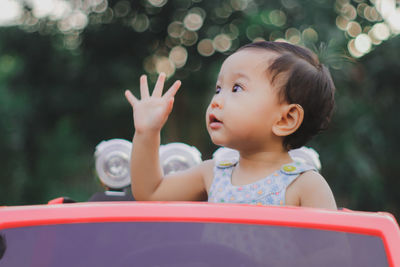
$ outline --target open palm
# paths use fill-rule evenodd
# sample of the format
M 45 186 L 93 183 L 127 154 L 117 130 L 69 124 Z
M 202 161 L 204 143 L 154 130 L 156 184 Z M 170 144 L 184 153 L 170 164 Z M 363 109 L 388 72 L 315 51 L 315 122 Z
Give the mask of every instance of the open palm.
M 160 131 L 167 119 L 172 109 L 175 95 L 181 84 L 181 81 L 176 81 L 163 96 L 162 93 L 166 76 L 163 72 L 159 76 L 151 96 L 150 95 L 146 76 L 142 75 L 140 79 L 140 85 L 141 99 L 139 100 L 128 90 L 125 91 L 125 95 L 133 109 L 135 131 L 139 133 L 150 131 Z

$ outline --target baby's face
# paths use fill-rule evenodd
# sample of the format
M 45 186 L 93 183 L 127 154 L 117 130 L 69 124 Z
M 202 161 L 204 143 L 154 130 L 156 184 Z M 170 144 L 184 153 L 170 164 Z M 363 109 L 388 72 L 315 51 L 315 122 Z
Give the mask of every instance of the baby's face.
M 206 115 L 206 119 L 207 129 L 213 142 L 217 145 L 229 147 L 239 150 L 260 149 L 260 146 L 267 146 L 276 137 L 272 133 L 272 127 L 280 118 L 282 104 L 280 104 L 278 92 L 271 84 L 268 78 L 267 69 L 271 61 L 278 56 L 276 53 L 257 49 L 246 49 L 235 53 L 228 57 L 224 62 L 221 68 L 216 85 L 215 94 L 208 107 Z

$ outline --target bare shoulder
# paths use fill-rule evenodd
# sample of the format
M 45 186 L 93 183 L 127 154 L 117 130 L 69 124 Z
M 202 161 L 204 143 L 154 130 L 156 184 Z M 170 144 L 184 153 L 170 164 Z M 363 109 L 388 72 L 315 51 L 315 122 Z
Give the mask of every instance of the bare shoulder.
M 315 171 L 308 171 L 298 175 L 300 176 L 296 179 L 296 183 L 297 183 L 299 187 L 303 188 L 303 190 L 308 190 L 312 191 L 313 189 L 321 187 L 328 186 L 328 184 L 325 179 L 322 175 Z
M 210 159 L 208 160 L 203 161 L 201 164 L 200 164 L 204 170 L 204 171 L 208 172 L 206 171 L 211 171 L 212 173 L 215 164 L 214 160 Z
M 317 172 L 313 171 L 308 171 L 303 173 L 297 178 L 293 184 L 295 188 L 296 193 L 298 194 L 300 206 L 306 206 L 311 207 L 332 209 L 336 209 L 336 203 L 332 192 L 330 187 L 324 177 Z

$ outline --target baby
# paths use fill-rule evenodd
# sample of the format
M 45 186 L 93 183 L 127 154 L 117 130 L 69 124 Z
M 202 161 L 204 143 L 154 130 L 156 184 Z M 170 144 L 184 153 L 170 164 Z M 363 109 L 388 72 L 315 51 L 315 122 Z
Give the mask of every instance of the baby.
M 133 109 L 135 131 L 131 157 L 132 192 L 137 200 L 167 200 L 183 201 L 206 200 L 214 202 L 243 203 L 265 205 L 289 205 L 336 209 L 336 204 L 330 188 L 326 181 L 313 167 L 302 162 L 294 162 L 287 151 L 303 146 L 316 134 L 328 126 L 334 105 L 334 84 L 327 68 L 319 63 L 315 54 L 304 48 L 282 42 L 264 42 L 250 43 L 240 48 L 225 60 L 220 70 L 214 95 L 207 109 L 206 116 L 206 126 L 213 144 L 238 150 L 240 157 L 236 160 L 206 160 L 196 167 L 169 175 L 168 179 L 164 179 L 159 160 L 160 132 L 172 109 L 175 95 L 181 84 L 178 80 L 170 87 L 166 93 L 162 94 L 166 74 L 160 73 L 153 92 L 150 96 L 145 74 L 140 79 L 140 101 L 127 89 L 125 95 Z

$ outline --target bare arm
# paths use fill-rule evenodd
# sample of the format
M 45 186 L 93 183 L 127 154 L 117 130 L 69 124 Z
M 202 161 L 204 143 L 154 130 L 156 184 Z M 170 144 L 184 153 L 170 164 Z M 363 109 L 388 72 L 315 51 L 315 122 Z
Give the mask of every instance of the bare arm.
M 316 208 L 337 209 L 336 203 L 332 192 L 328 184 L 324 178 L 317 172 L 310 171 L 301 175 L 297 180 L 297 184 L 299 191 L 300 206 L 312 207 Z
M 324 178 L 320 174 L 316 172 L 307 172 L 302 175 L 302 179 L 300 201 L 301 206 L 305 206 L 310 207 L 332 209 L 337 209 L 336 203 L 332 192 L 328 184 Z
M 165 74 L 161 73 L 158 78 L 156 85 L 150 97 L 146 76 L 144 74 L 140 79 L 140 86 L 141 98 L 139 101 L 128 89 L 125 93 L 126 97 L 133 109 L 135 131 L 131 157 L 131 180 L 132 192 L 137 200 L 194 200 L 204 198 L 205 189 L 203 177 L 203 170 L 207 164 L 203 164 L 185 172 L 179 173 L 164 180 L 159 160 L 160 132 L 168 117 L 172 109 L 174 97 L 181 84 L 179 80 L 175 82 L 163 96 L 162 93 L 165 80 Z

